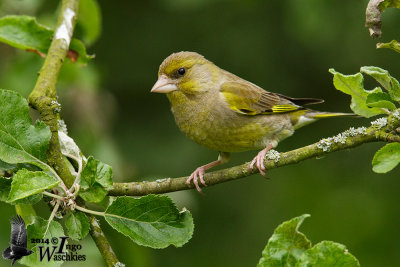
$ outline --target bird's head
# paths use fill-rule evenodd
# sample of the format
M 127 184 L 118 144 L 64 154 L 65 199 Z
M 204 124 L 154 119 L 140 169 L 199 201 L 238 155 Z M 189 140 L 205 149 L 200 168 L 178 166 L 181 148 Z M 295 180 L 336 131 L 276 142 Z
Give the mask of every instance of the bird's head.
M 164 60 L 160 66 L 158 74 L 158 79 L 151 90 L 151 92 L 164 93 L 171 93 L 177 91 L 179 91 L 185 94 L 194 95 L 208 90 L 209 84 L 215 79 L 216 67 L 213 63 L 209 61 L 199 54 L 194 52 L 179 52 L 171 55 Z

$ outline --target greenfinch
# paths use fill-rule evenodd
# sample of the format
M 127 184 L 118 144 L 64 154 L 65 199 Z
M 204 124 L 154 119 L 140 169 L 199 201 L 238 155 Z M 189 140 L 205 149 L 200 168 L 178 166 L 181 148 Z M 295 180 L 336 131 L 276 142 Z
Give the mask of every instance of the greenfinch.
M 263 161 L 267 151 L 277 146 L 278 142 L 292 135 L 295 130 L 320 118 L 349 115 L 345 113 L 336 113 L 320 112 L 304 108 L 303 105 L 320 103 L 324 100 L 312 98 L 294 98 L 266 91 L 256 85 L 220 68 L 196 52 L 179 52 L 171 55 L 164 60 L 159 68 L 157 81 L 150 92 L 167 94 L 176 123 L 182 132 L 196 143 L 220 152 L 217 160 L 197 168 L 186 181 L 188 186 L 193 182 L 197 190 L 201 192 L 198 180 L 206 187 L 206 184 L 203 177 L 206 170 L 229 161 L 230 153 L 250 150 L 262 149 L 249 165 L 250 170 L 256 166 L 261 174 L 265 176 L 265 167 Z

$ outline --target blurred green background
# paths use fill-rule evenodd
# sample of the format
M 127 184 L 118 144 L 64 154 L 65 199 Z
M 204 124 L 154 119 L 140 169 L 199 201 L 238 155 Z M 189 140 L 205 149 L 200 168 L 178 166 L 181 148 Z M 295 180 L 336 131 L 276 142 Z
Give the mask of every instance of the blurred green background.
M 296 97 L 312 97 L 326 99 L 325 103 L 312 108 L 327 111 L 349 112 L 349 97 L 334 89 L 329 68 L 348 74 L 357 73 L 361 66 L 374 65 L 389 70 L 394 77 L 400 78 L 400 55 L 390 50 L 377 50 L 364 25 L 365 9 L 368 1 L 330 0 L 292 0 L 280 1 L 240 0 L 230 1 L 195 0 L 109 1 L 101 0 L 99 4 L 102 16 L 102 32 L 97 42 L 87 40 L 88 52 L 97 55 L 86 67 L 68 62 L 64 65 L 58 85 L 62 114 L 68 126 L 69 132 L 86 155 L 92 155 L 113 166 L 116 181 L 138 181 L 189 175 L 196 167 L 216 159 L 217 152 L 208 150 L 187 139 L 176 126 L 166 96 L 149 92 L 157 77 L 158 67 L 164 58 L 176 51 L 196 51 L 223 68 L 268 90 Z M 102 220 L 101 224 L 119 259 L 128 266 L 256 266 L 263 249 L 276 226 L 287 219 L 306 213 L 313 215 L 300 228 L 314 244 L 322 240 L 332 240 L 346 245 L 351 253 L 359 259 L 362 266 L 398 266 L 400 227 L 399 167 L 384 175 L 374 174 L 371 169 L 371 161 L 374 153 L 383 144 L 372 143 L 347 151 L 338 152 L 290 166 L 268 171 L 268 180 L 259 175 L 207 188 L 205 197 L 192 190 L 170 194 L 180 208 L 187 207 L 193 214 L 195 225 L 194 237 L 183 247 L 157 250 L 136 246 L 126 237 L 113 230 Z M 0 44 L 0 88 L 17 90 L 26 97 L 33 87 L 43 59 L 35 54 L 22 51 Z M 321 121 L 302 129 L 278 146 L 277 151 L 287 151 L 315 142 L 324 137 L 332 136 L 352 126 L 369 126 L 369 120 L 360 118 L 340 118 Z M 54 27 L 59 2 L 50 0 L 0 0 L 0 15 L 15 14 L 27 14 L 37 16 L 40 23 Z M 388 9 L 383 15 L 383 41 L 399 38 L 400 11 Z M 7 247 L 10 229 L 8 218 L 16 213 L 13 207 L 0 203 L 1 214 L 0 249 Z M 91 239 L 87 238 L 82 242 L 89 266 L 105 266 Z M 233 154 L 231 162 L 221 168 L 239 164 L 252 159 L 257 151 Z M 38 208 L 39 214 L 45 217 L 50 214 L 45 204 Z M 365 79 L 366 88 L 372 89 L 377 86 L 373 80 Z M 75 36 L 86 40 L 78 24 Z M 0 259 L 0 265 L 8 266 L 10 262 Z

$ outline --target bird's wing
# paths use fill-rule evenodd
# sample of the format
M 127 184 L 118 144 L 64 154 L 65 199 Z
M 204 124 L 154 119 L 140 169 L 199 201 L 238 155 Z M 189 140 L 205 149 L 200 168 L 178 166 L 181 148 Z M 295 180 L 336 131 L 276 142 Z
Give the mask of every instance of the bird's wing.
M 292 98 L 279 94 L 266 91 L 259 87 L 249 82 L 235 82 L 229 81 L 223 83 L 220 88 L 220 92 L 230 108 L 236 112 L 247 115 L 270 114 L 289 112 L 295 111 L 299 109 L 304 109 L 301 105 L 320 103 L 324 101 L 320 99 L 308 98 Z
M 27 232 L 26 230 L 24 221 L 21 216 L 18 215 L 10 220 L 11 226 L 11 243 L 12 245 L 26 248 L 27 246 Z

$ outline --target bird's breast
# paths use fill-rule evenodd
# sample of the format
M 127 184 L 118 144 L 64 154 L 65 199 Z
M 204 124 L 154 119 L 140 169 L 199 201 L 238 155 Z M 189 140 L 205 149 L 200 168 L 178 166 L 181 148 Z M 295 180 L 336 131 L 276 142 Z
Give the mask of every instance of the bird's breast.
M 290 119 L 280 115 L 281 117 L 274 115 L 249 116 L 236 113 L 220 103 L 213 101 L 207 103 L 188 99 L 182 100 L 178 100 L 179 104 L 173 102 L 169 97 L 172 105 L 171 109 L 177 124 L 181 131 L 191 139 L 199 144 L 214 150 L 226 152 L 235 152 L 259 149 L 263 148 L 269 144 L 276 146 L 279 141 L 289 136 L 293 133 L 293 128 L 290 123 Z

